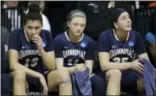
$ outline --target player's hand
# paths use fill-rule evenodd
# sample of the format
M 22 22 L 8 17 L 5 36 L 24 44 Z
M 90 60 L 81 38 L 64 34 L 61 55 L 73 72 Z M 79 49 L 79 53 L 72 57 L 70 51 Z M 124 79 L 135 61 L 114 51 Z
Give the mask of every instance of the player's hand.
M 76 66 L 76 70 L 79 71 L 84 71 L 86 69 L 86 65 L 84 64 L 77 64 Z
M 144 65 L 142 64 L 137 60 L 136 60 L 132 62 L 132 70 L 134 70 L 140 73 L 141 74 L 143 74 L 144 70 Z
M 43 95 L 46 95 L 44 96 L 48 95 L 48 89 L 46 81 L 43 75 L 40 75 L 39 79 L 41 84 L 43 88 Z
M 36 34 L 32 36 L 32 40 L 37 46 L 37 47 L 39 50 L 42 49 L 42 42 L 43 44 L 42 39 L 39 35 Z

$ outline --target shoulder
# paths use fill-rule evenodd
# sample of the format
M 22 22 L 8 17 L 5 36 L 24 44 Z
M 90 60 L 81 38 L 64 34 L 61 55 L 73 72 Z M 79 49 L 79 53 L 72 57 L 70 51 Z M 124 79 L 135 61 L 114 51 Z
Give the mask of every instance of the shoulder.
M 42 30 L 40 35 L 42 38 L 43 39 L 53 39 L 51 32 L 47 30 L 43 29 Z
M 96 43 L 91 37 L 85 34 L 84 33 L 84 38 L 90 43 Z
M 108 30 L 104 30 L 99 36 L 99 41 L 103 41 L 104 39 L 104 41 L 111 40 L 113 36 L 113 30 L 111 29 L 106 29 Z
M 134 30 L 131 31 L 132 34 L 137 36 L 141 36 L 142 35 L 138 32 Z
M 64 37 L 65 39 L 65 32 L 58 34 L 54 39 L 54 41 L 61 41 Z
M 24 29 L 22 28 L 18 29 L 17 29 L 11 32 L 10 36 L 12 37 L 16 37 L 19 38 L 20 34 L 24 33 Z
M 42 33 L 48 35 L 52 33 L 48 30 L 44 29 L 42 29 Z
M 139 32 L 133 30 L 132 32 L 131 30 L 131 37 L 136 43 L 139 42 L 144 42 L 143 37 Z
M 100 36 L 109 37 L 113 32 L 113 30 L 111 29 L 106 29 L 108 30 L 104 30 L 100 35 Z

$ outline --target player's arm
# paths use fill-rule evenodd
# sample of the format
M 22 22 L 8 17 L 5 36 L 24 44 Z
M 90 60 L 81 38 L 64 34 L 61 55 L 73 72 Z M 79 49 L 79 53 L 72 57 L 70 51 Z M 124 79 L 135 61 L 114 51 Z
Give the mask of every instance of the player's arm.
M 98 45 L 98 56 L 100 65 L 102 70 L 105 71 L 111 69 L 113 69 L 126 70 L 131 68 L 131 63 L 123 63 L 125 64 L 121 63 L 116 63 L 110 62 L 110 57 L 109 50 L 110 52 L 111 41 L 109 37 L 107 35 L 109 34 L 104 34 L 106 33 L 102 34 L 101 34 L 99 38 Z
M 139 60 L 140 59 L 144 58 L 148 60 L 149 61 L 150 61 L 147 53 L 146 50 L 143 38 L 142 37 L 138 32 L 137 34 L 136 37 L 137 35 L 136 40 L 136 44 L 135 51 L 138 55 Z
M 55 68 L 55 56 L 54 51 L 47 52 L 43 49 L 41 49 L 40 54 L 41 57 L 44 65 L 45 65 L 48 70 L 54 70 Z
M 43 48 L 43 44 L 44 42 L 40 36 L 38 35 L 34 36 L 32 40 L 33 40 L 33 42 L 37 45 L 39 53 L 40 57 L 41 56 L 43 63 L 46 67 L 48 70 L 54 70 L 55 68 L 55 56 L 53 48 L 53 44 L 52 40 L 53 42 L 52 37 L 50 32 L 46 33 L 48 34 L 47 37 L 47 42 L 45 46 L 47 47 Z
M 126 62 L 128 63 L 117 63 L 109 62 L 110 58 L 110 54 L 107 52 L 99 52 L 98 54 L 100 65 L 102 70 L 105 71 L 110 69 L 114 69 L 125 70 L 130 69 L 132 66 L 131 67 L 132 63 L 130 63 Z
M 62 50 L 63 52 L 62 48 L 63 49 L 62 45 L 63 45 L 61 41 L 60 37 L 56 37 L 54 41 L 54 47 L 56 58 L 56 68 L 59 70 L 65 70 L 69 72 L 70 73 L 72 73 L 76 71 L 76 66 L 68 68 L 67 68 L 63 66 L 64 64 L 64 60 Z
M 64 70 L 69 72 L 70 74 L 76 71 L 77 70 L 76 66 L 70 67 L 69 68 L 62 66 L 64 65 L 63 62 L 64 64 L 64 59 L 62 58 L 56 58 L 56 68 L 59 70 Z
M 20 41 L 20 40 L 16 38 L 19 38 L 20 34 L 19 36 L 18 32 L 12 32 L 9 37 L 9 41 L 8 46 L 9 50 L 8 51 L 9 61 L 10 69 L 13 70 L 24 70 L 26 74 L 27 74 L 34 77 L 40 77 L 41 75 L 41 74 L 30 69 L 24 66 L 18 62 L 19 58 L 19 51 L 21 46 Z M 15 42 L 17 43 L 14 43 Z
M 85 64 L 87 68 L 88 66 L 89 70 L 89 74 L 92 74 L 93 66 L 94 63 L 93 60 L 85 60 Z
M 96 58 L 96 43 L 92 40 L 90 40 L 88 44 L 88 47 L 86 51 L 85 60 L 85 65 L 90 69 L 89 73 L 92 74 L 93 67 L 94 61 Z

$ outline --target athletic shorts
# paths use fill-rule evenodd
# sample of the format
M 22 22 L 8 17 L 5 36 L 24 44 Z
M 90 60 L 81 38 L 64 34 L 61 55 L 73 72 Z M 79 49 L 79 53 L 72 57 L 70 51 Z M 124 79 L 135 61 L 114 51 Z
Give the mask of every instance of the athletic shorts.
M 29 88 L 29 92 L 31 89 L 31 91 L 36 92 L 42 92 L 42 89 L 41 84 L 39 78 L 34 77 L 30 76 L 26 76 L 26 79 L 28 83 Z M 47 83 L 48 74 L 49 72 L 45 73 L 42 73 L 42 74 L 44 77 Z
M 137 76 L 136 76 L 134 71 L 130 70 L 125 70 L 127 71 L 121 71 L 122 75 L 121 82 L 121 90 L 122 92 L 126 92 L 132 94 L 137 94 Z M 97 74 L 97 75 L 101 76 L 104 80 L 106 83 L 106 72 L 102 72 Z

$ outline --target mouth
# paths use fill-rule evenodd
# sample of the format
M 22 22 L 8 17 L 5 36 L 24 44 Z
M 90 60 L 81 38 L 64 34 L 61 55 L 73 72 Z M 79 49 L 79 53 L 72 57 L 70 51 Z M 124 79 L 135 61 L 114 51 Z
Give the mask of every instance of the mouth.
M 31 37 L 31 39 L 35 37 L 35 34 L 32 34 Z
M 75 32 L 79 34 L 81 32 L 79 31 Z
M 126 26 L 129 28 L 131 28 L 131 24 L 130 24 Z

